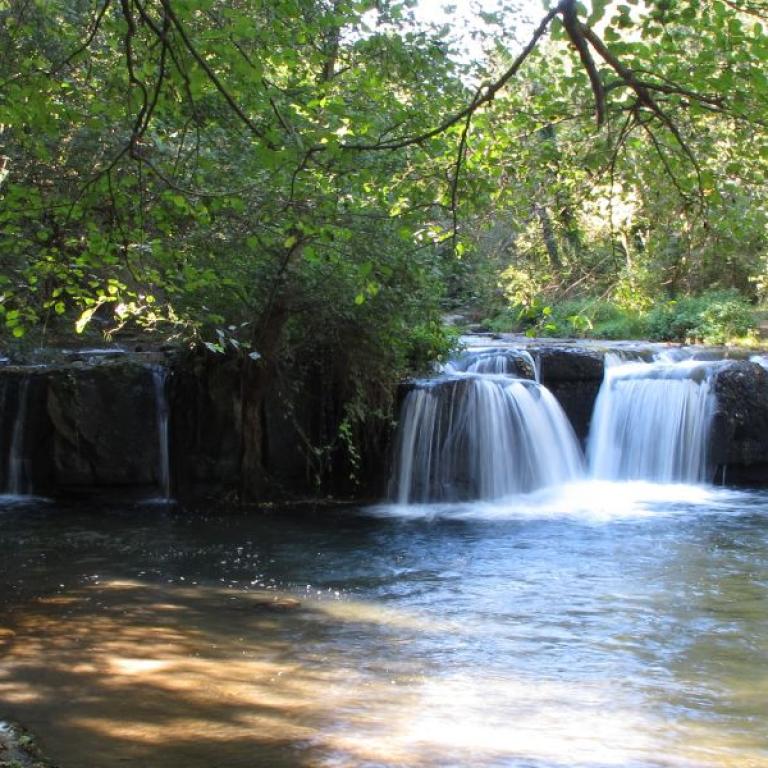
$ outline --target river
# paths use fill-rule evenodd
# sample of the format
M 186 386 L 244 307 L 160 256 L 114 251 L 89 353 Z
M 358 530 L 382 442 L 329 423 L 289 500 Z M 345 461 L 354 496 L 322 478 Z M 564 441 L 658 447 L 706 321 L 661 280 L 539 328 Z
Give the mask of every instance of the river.
M 4 501 L 0 510 L 0 715 L 25 725 L 59 768 L 262 766 L 504 766 L 510 768 L 697 767 L 763 768 L 768 759 L 768 493 L 694 485 L 588 481 L 484 502 L 303 509 L 274 507 L 264 512 L 181 510 L 168 505 L 66 505 L 34 499 Z

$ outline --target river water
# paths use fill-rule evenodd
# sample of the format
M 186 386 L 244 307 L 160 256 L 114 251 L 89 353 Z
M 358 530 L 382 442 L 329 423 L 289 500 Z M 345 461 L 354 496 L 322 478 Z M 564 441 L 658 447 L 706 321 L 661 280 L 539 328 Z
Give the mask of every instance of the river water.
M 768 493 L 710 487 L 593 481 L 485 503 L 271 510 L 256 514 L 181 511 L 168 506 L 66 506 L 42 501 L 6 501 L 0 508 L 0 713 L 33 730 L 43 750 L 62 768 L 261 766 L 501 766 L 519 768 L 768 766 Z

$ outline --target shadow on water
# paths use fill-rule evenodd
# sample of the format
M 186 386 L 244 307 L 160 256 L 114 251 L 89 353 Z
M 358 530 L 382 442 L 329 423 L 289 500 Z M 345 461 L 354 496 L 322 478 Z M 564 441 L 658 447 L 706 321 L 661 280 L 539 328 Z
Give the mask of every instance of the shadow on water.
M 150 764 L 155 765 L 303 765 L 302 744 L 311 732 L 309 724 L 294 716 L 302 706 L 301 688 L 318 685 L 309 671 L 297 671 L 280 660 L 287 652 L 286 641 L 276 636 L 277 623 L 258 614 L 270 608 L 242 602 L 236 607 L 215 591 L 153 588 L 139 583 L 112 582 L 37 600 L 22 613 L 12 612 L 0 681 L 0 695 L 14 718 L 40 734 L 41 740 L 64 765 Z M 292 680 L 277 693 L 271 687 L 273 677 L 290 672 Z M 234 611 L 243 610 L 256 615 L 238 616 Z M 245 633 L 256 640 L 245 643 Z
M 575 514 L 555 516 L 546 505 L 538 518 L 520 502 L 494 517 L 446 508 L 428 517 L 332 510 L 302 514 L 188 514 L 161 507 L 87 510 L 48 504 L 6 507 L 0 514 L 0 715 L 19 721 L 38 735 L 41 745 L 62 768 L 261 766 L 483 766 L 570 768 L 582 767 L 757 768 L 768 766 L 768 740 L 763 729 L 768 687 L 768 495 L 725 495 L 696 504 L 653 502 L 641 515 L 579 520 Z

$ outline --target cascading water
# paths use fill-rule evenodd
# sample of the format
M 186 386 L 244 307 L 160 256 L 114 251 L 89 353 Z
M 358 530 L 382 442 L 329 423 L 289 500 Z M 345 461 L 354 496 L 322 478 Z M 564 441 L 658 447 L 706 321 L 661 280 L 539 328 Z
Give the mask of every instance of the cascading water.
M 660 353 L 653 362 L 626 361 L 623 354 L 607 354 L 605 375 L 595 407 L 588 445 L 588 472 L 584 472 L 583 461 L 569 422 L 551 393 L 536 382 L 517 376 L 532 374 L 537 366 L 529 353 L 510 349 L 468 352 L 446 365 L 440 377 L 416 382 L 404 400 L 396 443 L 395 471 L 390 484 L 390 497 L 399 503 L 491 499 L 565 484 L 588 477 L 598 481 L 639 480 L 661 483 L 700 483 L 712 479 L 708 459 L 709 432 L 716 405 L 712 381 L 715 372 L 728 362 L 691 359 L 694 351 Z
M 446 366 L 446 373 L 435 379 L 418 382 L 408 394 L 403 405 L 397 439 L 396 460 L 391 496 L 399 503 L 491 499 L 560 484 L 576 479 L 583 473 L 582 458 L 572 429 L 562 410 L 550 392 L 535 382 L 496 372 L 511 370 L 516 355 L 499 351 L 464 357 Z
M 152 368 L 153 383 L 154 387 L 159 460 L 158 469 L 158 481 L 163 494 L 163 499 L 167 500 L 171 499 L 171 486 L 169 436 L 169 410 L 166 387 L 167 377 L 167 369 L 157 366 Z
M 467 353 L 447 363 L 444 368 L 444 373 L 508 374 L 516 376 L 533 377 L 538 383 L 539 379 L 538 362 L 527 350 L 505 349 L 491 349 L 475 352 Z
M 653 363 L 636 362 L 616 364 L 616 360 L 607 359 L 605 377 L 596 402 L 588 446 L 588 457 L 592 477 L 606 480 L 646 480 L 656 482 L 698 483 L 711 479 L 707 459 L 709 430 L 716 404 L 711 385 L 712 374 L 724 363 L 689 360 L 671 362 L 667 358 Z
M 25 461 L 25 436 L 28 408 L 30 378 L 24 376 L 18 384 L 17 409 L 9 449 L 7 475 L 7 493 L 14 496 L 22 495 L 26 492 Z

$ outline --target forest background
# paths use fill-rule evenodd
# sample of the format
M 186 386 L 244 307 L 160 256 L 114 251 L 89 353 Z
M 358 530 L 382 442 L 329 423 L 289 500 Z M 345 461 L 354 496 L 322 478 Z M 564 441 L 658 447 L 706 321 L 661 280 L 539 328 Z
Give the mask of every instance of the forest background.
M 334 437 L 353 455 L 367 418 L 390 418 L 397 383 L 445 358 L 456 346 L 456 331 L 443 322 L 447 314 L 487 328 L 537 334 L 757 343 L 768 286 L 766 183 L 768 167 L 768 8 L 759 0 L 595 0 L 590 7 L 568 0 L 542 8 L 534 26 L 519 24 L 520 9 L 502 2 L 496 12 L 478 11 L 484 23 L 475 43 L 486 55 L 469 59 L 452 25 L 419 22 L 409 0 L 6 0 L 0 7 L 0 323 L 5 347 L 62 343 L 67 337 L 153 338 L 243 359 L 246 419 L 255 419 L 266 384 L 278 377 L 300 380 L 321 367 L 339 412 Z

